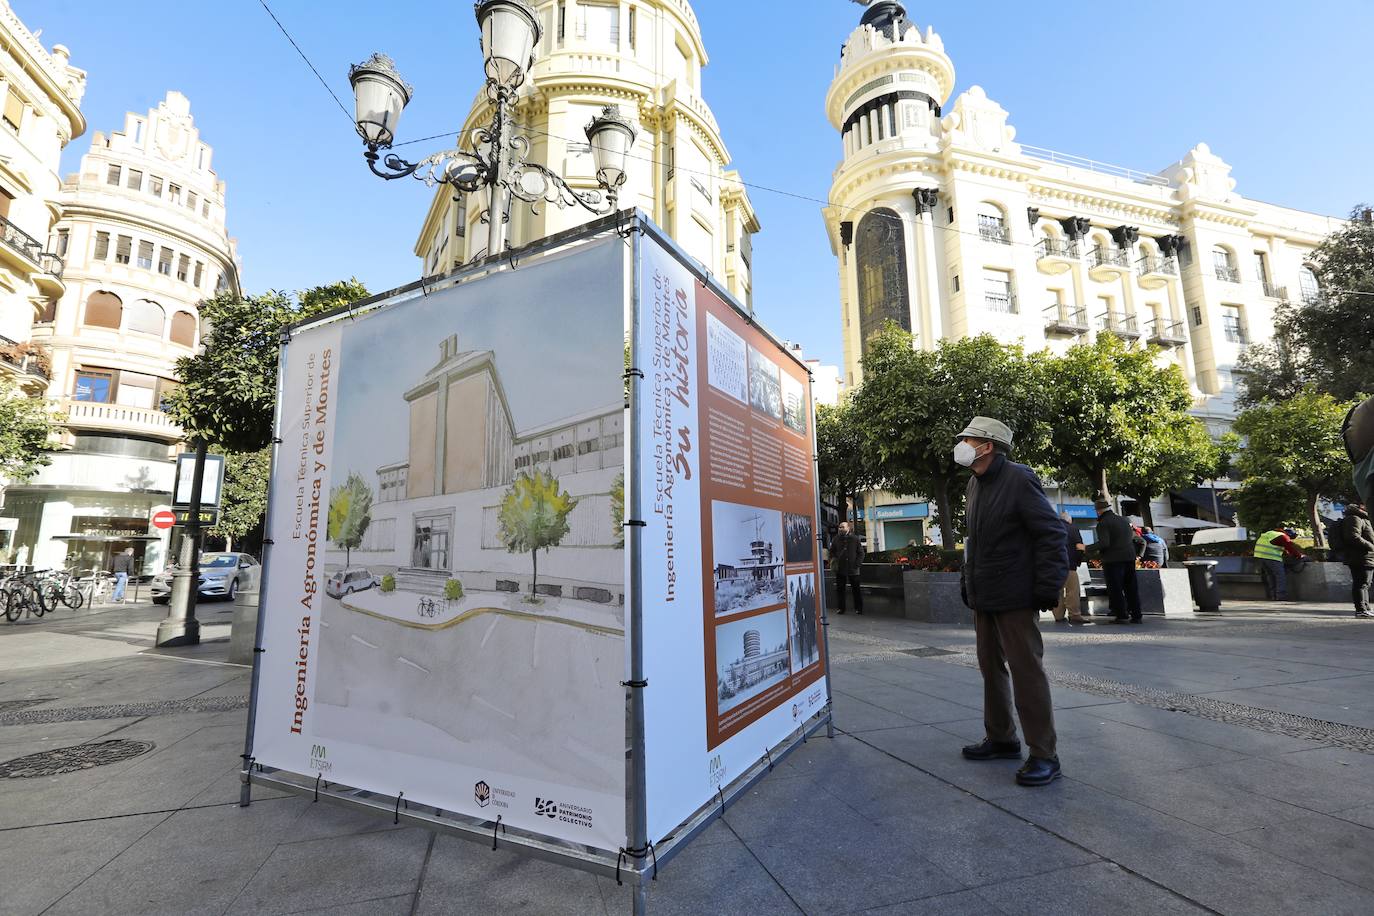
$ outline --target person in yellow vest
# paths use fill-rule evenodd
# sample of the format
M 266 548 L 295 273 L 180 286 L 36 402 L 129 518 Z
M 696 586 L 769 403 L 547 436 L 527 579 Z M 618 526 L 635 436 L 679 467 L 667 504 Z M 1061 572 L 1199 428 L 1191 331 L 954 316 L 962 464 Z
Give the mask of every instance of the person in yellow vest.
M 1260 563 L 1267 599 L 1283 601 L 1288 600 L 1285 555 L 1300 559 L 1306 557 L 1295 543 L 1296 532 L 1292 528 L 1282 529 L 1275 528 L 1262 534 L 1257 540 L 1253 555 Z

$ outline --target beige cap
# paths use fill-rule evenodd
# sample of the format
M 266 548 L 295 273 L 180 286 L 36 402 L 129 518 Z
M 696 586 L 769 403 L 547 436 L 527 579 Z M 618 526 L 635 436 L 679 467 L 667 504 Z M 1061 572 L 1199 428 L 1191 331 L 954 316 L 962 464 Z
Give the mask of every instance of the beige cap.
M 957 435 L 956 439 L 967 437 L 989 440 L 1009 448 L 1012 446 L 1013 433 L 1004 423 L 991 418 L 979 416 L 974 418 L 962 432 Z

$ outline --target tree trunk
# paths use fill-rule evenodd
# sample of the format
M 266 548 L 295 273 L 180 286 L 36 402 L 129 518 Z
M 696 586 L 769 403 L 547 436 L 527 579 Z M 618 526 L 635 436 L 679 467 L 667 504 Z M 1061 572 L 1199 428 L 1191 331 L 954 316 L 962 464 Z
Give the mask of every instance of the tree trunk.
M 224 535 L 225 549 L 226 552 L 233 552 L 233 538 L 229 535 Z
M 952 515 L 950 508 L 949 481 L 948 477 L 940 477 L 935 484 L 935 494 L 943 549 L 950 550 L 955 548 L 954 529 Z
M 351 566 L 351 549 L 345 544 L 346 559 L 345 568 Z
M 1154 528 L 1154 523 L 1151 504 L 1151 500 L 1148 496 L 1143 498 L 1137 495 L 1132 497 L 1139 504 L 1143 527 Z
M 1107 471 L 1104 465 L 1094 468 L 1090 476 L 1095 487 L 1096 491 L 1094 495 L 1094 500 L 1110 500 L 1111 498 L 1107 480 Z
M 532 550 L 533 572 L 531 590 L 531 598 L 537 595 L 537 549 Z
M 1312 526 L 1315 547 L 1324 549 L 1327 545 L 1325 534 L 1321 521 L 1318 509 L 1318 503 L 1319 493 L 1308 493 L 1308 516 Z

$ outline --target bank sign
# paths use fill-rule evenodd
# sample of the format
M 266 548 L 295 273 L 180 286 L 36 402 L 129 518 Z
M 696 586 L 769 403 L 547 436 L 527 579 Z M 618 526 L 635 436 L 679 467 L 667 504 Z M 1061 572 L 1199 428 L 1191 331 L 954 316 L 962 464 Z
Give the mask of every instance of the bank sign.
M 928 502 L 918 504 L 910 504 L 879 506 L 872 510 L 871 519 L 875 521 L 904 520 L 911 519 L 922 519 L 930 517 L 930 508 Z M 866 518 L 866 512 L 862 510 L 858 513 L 860 519 Z

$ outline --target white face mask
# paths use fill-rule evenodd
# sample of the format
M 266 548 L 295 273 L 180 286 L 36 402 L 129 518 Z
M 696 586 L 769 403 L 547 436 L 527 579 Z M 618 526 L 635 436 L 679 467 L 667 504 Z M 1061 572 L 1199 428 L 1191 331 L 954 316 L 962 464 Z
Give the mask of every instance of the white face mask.
M 976 461 L 978 456 L 977 449 L 969 443 L 961 441 L 957 443 L 953 451 L 953 457 L 955 462 L 963 467 L 971 467 Z

